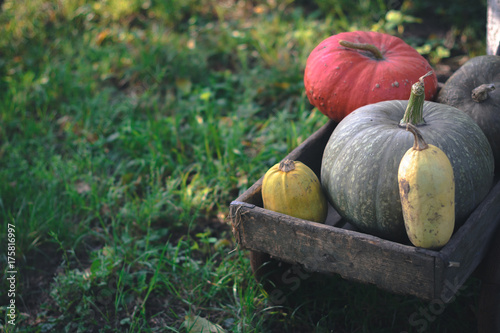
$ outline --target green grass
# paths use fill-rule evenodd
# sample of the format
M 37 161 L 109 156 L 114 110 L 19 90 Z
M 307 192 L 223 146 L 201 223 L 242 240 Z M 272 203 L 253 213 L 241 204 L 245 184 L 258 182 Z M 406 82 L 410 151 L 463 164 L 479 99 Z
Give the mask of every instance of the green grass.
M 419 332 L 424 322 L 411 325 L 410 318 L 418 320 L 429 304 L 410 297 L 400 296 L 333 277 L 313 276 L 304 279 L 290 304 L 274 305 L 252 275 L 247 252 L 236 247 L 227 216 L 229 203 L 262 176 L 264 172 L 326 122 L 326 118 L 310 106 L 303 90 L 303 71 L 308 54 L 323 39 L 338 31 L 372 28 L 398 35 L 411 27 L 409 16 L 397 22 L 388 20 L 387 9 L 419 17 L 410 0 L 397 9 L 379 1 L 367 1 L 350 15 L 348 1 L 311 3 L 290 1 L 218 2 L 205 0 L 173 1 L 104 0 L 100 1 L 6 1 L 0 14 L 0 180 L 0 263 L 7 264 L 7 223 L 16 225 L 17 304 L 17 329 L 7 324 L 7 272 L 2 272 L 0 299 L 0 325 L 7 332 L 185 332 L 188 318 L 204 317 L 232 332 Z M 473 332 L 478 283 L 472 278 L 454 302 L 424 323 L 434 332 Z M 447 27 L 457 39 L 447 54 L 475 55 L 484 52 L 484 44 L 460 38 L 471 32 L 484 39 L 477 27 L 484 18 L 479 16 L 464 28 L 451 21 Z M 425 39 L 408 37 L 414 47 L 426 47 L 430 61 L 440 61 L 440 34 Z

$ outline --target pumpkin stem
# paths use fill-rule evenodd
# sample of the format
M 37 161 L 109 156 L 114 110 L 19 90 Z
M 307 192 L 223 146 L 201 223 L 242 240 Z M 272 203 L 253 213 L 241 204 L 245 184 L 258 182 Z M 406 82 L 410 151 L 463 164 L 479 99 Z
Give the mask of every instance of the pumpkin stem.
M 279 166 L 279 170 L 285 172 L 293 171 L 295 168 L 295 164 L 293 160 L 289 160 L 287 159 L 280 162 Z
M 418 79 L 420 80 L 413 84 L 412 87 L 410 96 L 407 107 L 402 120 L 399 124 L 403 126 L 409 123 L 417 125 L 421 125 L 425 124 L 425 120 L 423 118 L 423 107 L 425 99 L 425 88 L 424 79 L 428 76 L 432 75 L 433 71 L 430 71 Z
M 428 148 L 428 145 L 423 138 L 422 134 L 421 133 L 417 128 L 416 126 L 410 123 L 406 123 L 406 130 L 411 132 L 414 136 L 414 142 L 413 149 L 419 151 L 424 150 Z
M 489 97 L 488 93 L 496 89 L 494 84 L 483 84 L 473 89 L 472 92 L 471 96 L 472 100 L 478 103 L 480 103 L 484 101 Z
M 384 59 L 384 58 L 381 52 L 375 45 L 366 43 L 355 43 L 343 40 L 339 40 L 340 41 L 338 43 L 342 46 L 349 48 L 366 51 L 369 51 L 374 58 L 378 60 Z

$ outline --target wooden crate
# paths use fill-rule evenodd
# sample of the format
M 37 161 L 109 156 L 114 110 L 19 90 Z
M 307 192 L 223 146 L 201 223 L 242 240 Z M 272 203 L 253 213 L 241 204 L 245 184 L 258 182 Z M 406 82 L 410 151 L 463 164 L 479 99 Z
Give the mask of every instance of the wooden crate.
M 448 244 L 439 251 L 417 248 L 409 244 L 401 244 L 360 232 L 344 221 L 331 206 L 326 224 L 321 224 L 292 217 L 264 209 L 261 194 L 262 178 L 230 204 L 230 212 L 235 237 L 241 248 L 267 254 L 276 259 L 284 262 L 301 265 L 308 271 L 329 274 L 338 274 L 347 279 L 373 284 L 383 289 L 400 294 L 413 295 L 425 300 L 439 300 L 450 303 L 458 289 L 474 271 L 487 252 L 495 229 L 500 224 L 500 184 L 497 176 L 490 193 L 452 237 Z M 336 125 L 333 121 L 329 121 L 286 157 L 307 164 L 319 177 L 321 161 L 324 148 Z

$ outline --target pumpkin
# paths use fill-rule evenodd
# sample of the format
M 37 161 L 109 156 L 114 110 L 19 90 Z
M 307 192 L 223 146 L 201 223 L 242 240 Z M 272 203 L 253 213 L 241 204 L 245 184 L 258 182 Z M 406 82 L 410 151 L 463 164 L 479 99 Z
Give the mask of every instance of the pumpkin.
M 306 165 L 299 161 L 285 160 L 270 168 L 263 177 L 262 194 L 264 208 L 291 216 L 311 221 L 324 223 L 326 219 L 328 208 L 326 197 L 323 191 L 318 178 L 314 172 Z
M 494 55 L 486 55 L 472 58 L 463 65 L 446 81 L 437 98 L 438 102 L 447 104 L 455 107 L 461 110 L 471 117 L 479 126 L 485 134 L 492 148 L 497 174 L 500 168 L 500 56 Z
M 439 249 L 449 241 L 453 233 L 455 222 L 455 187 L 452 166 L 446 154 L 439 148 L 431 144 L 427 144 L 420 132 L 414 125 L 408 123 L 407 128 L 414 136 L 414 145 L 404 155 L 399 165 L 398 172 L 398 182 L 404 222 L 408 237 L 412 244 L 418 247 L 433 249 Z
M 369 31 L 356 31 L 339 33 L 324 40 L 312 50 L 307 59 L 304 76 L 304 83 L 307 96 L 311 104 L 331 119 L 338 122 L 351 112 L 360 107 L 365 105 L 387 100 L 408 99 L 410 95 L 411 87 L 420 77 L 432 69 L 429 63 L 416 50 L 399 38 L 392 35 Z M 437 79 L 434 72 L 426 87 L 426 95 L 429 100 L 433 99 L 437 91 Z
M 461 225 L 487 194 L 493 183 L 493 157 L 491 148 L 485 136 L 477 124 L 463 112 L 454 107 L 434 102 L 424 101 L 424 78 L 413 85 L 409 101 L 399 100 L 379 102 L 359 108 L 344 118 L 334 130 L 325 148 L 321 164 L 321 181 L 328 199 L 341 216 L 363 231 L 388 239 L 401 242 L 407 241 L 399 192 L 397 176 L 399 164 L 404 154 L 413 145 L 412 134 L 405 130 L 406 122 L 417 126 L 428 143 L 435 145 L 445 152 L 451 162 L 455 178 L 455 208 L 456 226 Z

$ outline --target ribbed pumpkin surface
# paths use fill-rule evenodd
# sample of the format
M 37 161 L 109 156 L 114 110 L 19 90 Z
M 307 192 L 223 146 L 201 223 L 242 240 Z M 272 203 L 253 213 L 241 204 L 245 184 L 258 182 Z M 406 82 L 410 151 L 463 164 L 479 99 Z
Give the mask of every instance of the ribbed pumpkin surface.
M 399 125 L 409 101 L 384 101 L 357 109 L 341 121 L 332 134 L 323 154 L 321 173 L 321 181 L 330 202 L 342 216 L 364 231 L 385 238 L 398 241 L 407 240 L 405 230 L 397 179 L 398 167 L 403 155 L 413 144 L 413 135 Z M 450 159 L 455 177 L 456 189 L 455 201 L 456 205 L 456 225 L 461 225 L 475 208 L 484 198 L 492 186 L 493 176 L 493 157 L 491 149 L 485 136 L 477 125 L 460 110 L 446 105 L 425 101 L 422 114 L 427 124 L 418 127 L 427 142 L 441 148 Z

